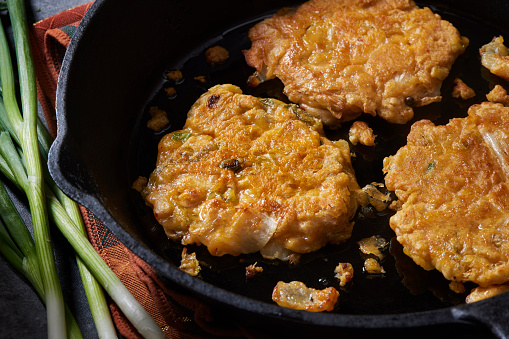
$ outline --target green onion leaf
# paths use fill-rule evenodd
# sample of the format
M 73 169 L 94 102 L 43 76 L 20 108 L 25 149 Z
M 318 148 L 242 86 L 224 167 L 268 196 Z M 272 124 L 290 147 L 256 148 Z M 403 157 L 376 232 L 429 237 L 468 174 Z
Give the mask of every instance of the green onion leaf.
M 177 141 L 184 141 L 188 139 L 192 134 L 193 133 L 187 132 L 176 132 L 172 134 L 171 139 Z
M 433 162 L 429 163 L 426 169 L 425 174 L 428 174 L 435 169 L 435 164 L 436 163 Z

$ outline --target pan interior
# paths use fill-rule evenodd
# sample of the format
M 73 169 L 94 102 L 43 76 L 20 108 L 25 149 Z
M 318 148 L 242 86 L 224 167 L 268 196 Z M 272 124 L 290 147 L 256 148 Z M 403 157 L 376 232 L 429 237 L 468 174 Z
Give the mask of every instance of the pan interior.
M 377 212 L 367 209 L 357 213 L 352 239 L 340 245 L 328 246 L 316 252 L 303 255 L 299 263 L 295 265 L 275 260 L 267 260 L 256 254 L 251 255 L 214 257 L 210 255 L 205 247 L 188 246 L 188 251 L 195 251 L 202 267 L 199 278 L 215 286 L 253 299 L 271 303 L 272 290 L 278 281 L 298 280 L 313 288 L 340 287 L 334 275 L 334 268 L 340 262 L 349 262 L 356 268 L 352 285 L 340 290 L 340 302 L 334 313 L 359 315 L 372 314 L 403 313 L 438 309 L 463 303 L 466 295 L 452 293 L 447 282 L 438 271 L 426 271 L 416 265 L 404 254 L 389 226 L 390 211 Z M 282 91 L 282 84 L 277 80 L 271 80 L 255 88 L 248 87 L 245 80 L 254 72 L 245 62 L 241 51 L 250 47 L 247 32 L 252 25 L 278 9 L 274 7 L 274 11 L 230 27 L 196 46 L 165 66 L 167 70 L 181 70 L 185 78 L 175 83 L 161 75 L 160 83 L 136 124 L 129 148 L 128 176 L 132 183 L 140 175 L 148 177 L 154 168 L 157 151 L 157 143 L 164 134 L 182 127 L 189 109 L 196 99 L 209 88 L 217 84 L 231 83 L 240 87 L 244 93 L 260 97 L 273 97 L 287 101 Z M 496 83 L 507 84 L 490 74 L 480 65 L 478 49 L 494 37 L 505 33 L 481 20 L 444 7 L 432 6 L 433 10 L 458 28 L 461 34 L 470 39 L 470 44 L 465 53 L 458 58 L 442 87 L 443 101 L 415 109 L 415 119 L 404 125 L 392 125 L 380 119 L 365 115 L 358 119 L 366 121 L 377 136 L 377 143 L 374 147 L 352 146 L 352 150 L 356 155 L 352 160 L 360 187 L 375 182 L 383 183 L 382 164 L 383 158 L 393 154 L 406 143 L 406 137 L 413 122 L 426 118 L 437 124 L 446 124 L 452 117 L 466 117 L 468 106 L 485 100 L 485 96 Z M 135 208 L 141 227 L 154 251 L 176 266 L 180 264 L 182 246 L 167 239 L 162 229 L 154 219 L 150 210 L 143 202 L 138 194 L 131 192 L 130 201 Z M 382 275 L 371 275 L 361 270 L 364 259 L 357 244 L 359 240 L 374 235 L 380 236 L 391 243 L 384 252 L 385 258 L 382 264 L 386 272 Z M 145 127 L 149 117 L 148 108 L 156 105 L 168 113 L 170 124 L 165 130 L 155 133 Z M 216 45 L 224 46 L 231 55 L 226 62 L 215 66 L 206 64 L 204 54 L 206 49 Z M 477 97 L 465 101 L 454 99 L 450 96 L 456 76 L 460 78 L 475 90 Z M 326 130 L 326 135 L 331 139 L 347 139 L 350 123 L 345 123 L 340 130 Z M 263 273 L 250 280 L 245 278 L 245 267 L 254 263 L 263 267 Z M 164 89 L 169 86 L 176 88 L 176 95 L 169 98 Z M 206 76 L 206 82 L 202 83 L 194 79 L 199 76 Z

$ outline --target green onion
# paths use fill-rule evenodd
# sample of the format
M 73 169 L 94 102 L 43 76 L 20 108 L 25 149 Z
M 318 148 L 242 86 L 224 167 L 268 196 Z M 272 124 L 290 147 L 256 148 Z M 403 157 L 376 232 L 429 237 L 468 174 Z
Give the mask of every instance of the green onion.
M 19 144 L 21 143 L 20 139 L 23 121 L 18 107 L 13 84 L 14 80 L 11 62 L 9 55 L 7 41 L 0 21 L 0 49 L 3 55 L 2 60 L 1 75 L 3 94 L 7 94 L 6 99 L 7 104 L 10 110 L 10 114 L 8 115 L 4 106 L 3 102 L 0 97 L 0 119 L 1 125 L 4 129 L 9 131 Z M 92 312 L 94 320 L 99 319 L 95 324 L 101 334 L 109 333 L 108 336 L 101 335 L 102 338 L 115 338 L 116 334 L 102 290 L 99 285 L 87 271 L 78 259 L 78 266 L 83 279 L 89 282 L 84 286 L 88 301 L 94 300 L 95 305 Z M 0 132 L 0 145 L 2 145 L 0 152 L 2 156 L 0 163 L 3 172 L 9 180 L 17 184 L 19 188 L 26 192 L 29 189 L 27 177 L 20 159 L 16 157 L 17 153 L 7 132 Z M 40 145 L 46 160 L 51 142 L 47 142 L 49 134 L 45 129 L 39 119 L 37 122 L 37 135 L 43 136 L 47 140 L 41 140 Z M 34 264 L 35 255 L 27 255 L 26 260 L 32 264 L 26 270 L 34 272 L 35 262 Z M 53 329 L 57 326 L 62 326 L 55 322 L 51 325 L 51 321 L 50 314 L 48 314 L 48 325 Z M 31 274 L 28 278 L 34 286 L 38 280 L 31 279 Z M 26 244 L 20 244 L 21 248 L 25 249 L 29 248 Z M 65 326 L 58 331 L 58 335 L 62 335 Z M 78 327 L 79 335 L 73 334 L 73 337 L 82 337 Z M 13 229 L 23 229 L 19 224 Z M 46 295 L 44 291 L 40 291 L 41 297 Z M 61 317 L 61 313 L 55 313 L 55 317 Z M 8 166 L 5 159 L 10 159 Z M 101 297 L 102 303 L 97 302 Z M 51 312 L 49 307 L 47 313 Z M 98 310 L 101 310 L 98 317 Z M 65 313 L 70 313 L 67 309 Z
M 179 141 L 184 141 L 188 139 L 192 134 L 189 132 L 175 132 L 171 137 L 172 140 Z
M 67 212 L 52 191 L 47 186 L 45 195 L 47 200 L 46 204 L 48 208 L 51 221 L 55 223 L 61 232 L 70 243 L 82 261 L 93 275 L 100 283 L 120 308 L 124 314 L 133 324 L 144 337 L 149 338 L 165 338 L 166 336 L 154 320 L 130 293 L 115 274 L 103 260 L 90 243 L 84 233 L 77 227 L 73 223 Z
M 8 159 L 7 164 L 11 172 L 14 176 L 16 181 L 15 181 L 24 192 L 28 189 L 28 180 L 27 176 L 25 172 L 25 168 L 21 160 L 18 156 L 18 153 L 12 141 L 10 134 L 4 131 L 0 131 L 0 144 L 1 146 L 0 153 L 4 159 Z
M 102 288 L 83 263 L 81 259 L 77 256 L 76 260 L 89 306 L 97 331 L 101 338 L 116 338 L 117 336 L 108 305 Z M 11 140 L 4 140 L 2 143 L 2 132 L 0 132 L 0 145 L 2 145 L 0 152 L 3 156 L 0 160 L 0 169 L 7 158 L 11 160 L 10 166 L 17 169 L 13 171 L 7 166 L 10 171 L 1 170 L 9 180 L 18 185 L 21 190 L 25 192 L 27 178 L 22 168 L 20 159 L 15 156 L 15 151 Z M 44 175 L 46 180 L 52 187 L 53 192 L 58 195 L 68 211 L 69 215 L 71 215 L 75 225 L 85 234 L 85 227 L 77 204 L 65 195 L 61 191 L 54 183 L 45 166 L 44 169 Z M 52 142 L 52 138 L 39 119 L 38 126 L 39 145 L 41 149 L 41 156 L 46 159 Z M 11 132 L 13 136 L 17 135 L 9 120 L 0 96 L 0 125 Z M 15 116 L 13 120 L 14 124 L 18 125 L 22 124 L 22 118 Z M 3 138 L 7 138 L 4 133 Z
M 20 260 L 25 274 L 33 284 L 37 284 L 41 298 L 45 300 L 48 312 L 48 336 L 52 338 L 64 337 L 65 325 L 59 306 L 64 301 L 58 295 L 56 281 L 46 281 L 59 277 L 51 273 L 52 248 L 47 241 L 41 245 L 41 239 L 49 239 L 49 218 L 55 224 L 73 247 L 77 255 L 78 266 L 96 327 L 101 338 L 114 338 L 116 334 L 100 283 L 126 316 L 144 337 L 161 338 L 167 337 L 163 331 L 125 287 L 120 280 L 101 258 L 87 239 L 82 217 L 77 204 L 65 195 L 54 183 L 42 158 L 46 161 L 52 139 L 37 115 L 37 104 L 35 75 L 28 37 L 26 14 L 22 0 L 8 0 L 7 5 L 12 23 L 18 63 L 18 71 L 21 89 L 22 114 L 18 107 L 14 85 L 12 65 L 9 55 L 8 46 L 1 22 L 0 27 L 0 72 L 1 86 L 4 98 L 0 97 L 0 171 L 11 181 L 27 194 L 32 215 L 35 240 L 35 254 L 29 257 L 38 259 L 32 264 L 28 255 L 20 259 L 13 242 L 8 240 L 8 232 L 0 232 L 0 246 L 3 254 L 11 258 L 15 267 L 20 268 Z M 39 272 L 39 280 L 34 278 L 37 274 L 30 274 L 26 272 Z M 11 138 L 21 147 L 21 151 L 16 147 Z M 44 265 L 39 269 L 41 258 Z M 71 337 L 80 337 L 75 335 L 70 331 Z M 23 247 L 14 239 L 17 246 Z M 72 321 L 70 327 L 74 329 Z
M 77 228 L 67 226 L 72 222 L 64 209 L 55 196 L 48 194 L 47 199 L 48 208 L 52 211 L 50 214 L 54 222 L 62 233 L 69 241 L 76 252 L 83 260 L 96 279 L 99 281 L 106 291 L 119 307 L 125 315 L 142 335 L 147 338 L 166 338 L 165 334 L 149 314 L 138 302 L 127 289 L 95 250 L 88 240 L 85 235 L 79 232 Z
M 98 333 L 101 339 L 112 338 L 116 338 L 117 337 L 107 302 L 101 286 L 97 280 L 94 277 L 81 258 L 77 255 L 77 263 L 78 267 L 93 319 Z M 72 222 L 67 227 L 71 225 L 75 226 L 77 230 L 86 236 L 85 226 L 78 207 L 75 202 L 63 194 L 60 194 L 62 203 Z M 53 192 L 61 193 L 61 191 L 53 188 Z
M 47 310 L 48 328 L 48 337 L 53 338 L 66 338 L 65 307 L 53 251 L 44 194 L 44 184 L 37 134 L 37 92 L 35 74 L 28 37 L 28 26 L 26 20 L 19 20 L 26 17 L 24 2 L 9 0 L 7 2 L 15 42 L 23 117 L 21 144 L 26 163 L 28 183 L 25 190 L 30 208 L 32 219 L 34 237 L 36 248 L 45 295 L 45 302 Z M 6 93 L 9 95 L 5 98 L 6 110 L 12 126 L 16 128 L 19 124 L 13 124 L 17 115 L 14 108 L 16 104 L 16 97 L 11 97 L 11 93 Z M 10 81 L 4 80 L 2 71 L 2 87 L 11 87 L 4 85 Z M 18 138 L 21 132 L 17 130 Z M 6 63 L 2 62 L 2 66 Z
M 12 242 L 11 238 L 6 239 L 3 232 L 5 232 L 4 225 L 0 222 L 0 227 L 2 235 L 0 237 L 0 253 L 8 260 L 10 264 L 20 272 L 23 272 L 23 262 L 22 258 L 15 249 L 16 247 L 11 246 L 8 242 Z
M 40 272 L 34 243 L 28 230 L 6 190 L 4 186 L 0 182 L 0 214 L 1 218 L 0 225 L 0 253 L 9 261 L 11 265 L 23 275 L 32 285 L 41 299 L 45 301 L 44 289 Z M 65 304 L 65 317 L 68 338 L 83 338 L 76 321 L 68 307 Z
M 0 240 L 2 241 L 2 245 L 5 246 L 9 247 L 13 253 L 14 254 L 18 257 L 21 258 L 24 256 L 20 249 L 17 246 L 13 241 L 10 236 L 2 222 L 0 220 Z
M 425 174 L 427 174 L 434 170 L 435 166 L 436 166 L 434 162 L 430 162 L 432 163 L 429 163 L 426 169 Z

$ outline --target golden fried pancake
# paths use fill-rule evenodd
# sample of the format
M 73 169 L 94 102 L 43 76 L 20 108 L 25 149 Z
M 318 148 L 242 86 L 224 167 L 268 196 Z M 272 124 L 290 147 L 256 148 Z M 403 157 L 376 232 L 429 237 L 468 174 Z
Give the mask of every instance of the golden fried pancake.
M 463 53 L 468 43 L 468 39 L 461 37 L 457 29 L 427 8 L 418 8 L 412 0 L 313 0 L 303 4 L 295 12 L 282 11 L 252 27 L 249 33 L 252 44 L 251 48 L 244 52 L 247 63 L 256 69 L 255 75 L 250 78 L 250 84 L 255 85 L 262 81 L 276 77 L 285 85 L 284 91 L 290 100 L 311 114 L 322 119 L 324 124 L 332 126 L 344 121 L 352 120 L 364 112 L 373 115 L 377 114 L 391 123 L 405 123 L 413 117 L 413 108 L 441 100 L 440 88 L 456 58 Z
M 142 193 L 169 237 L 185 244 L 204 244 L 214 256 L 259 252 L 270 258 L 289 259 L 292 254 L 314 251 L 329 243 L 339 243 L 350 238 L 353 223 L 350 221 L 358 205 L 351 191 L 359 189 L 351 163 L 347 141 L 330 141 L 324 136 L 321 122 L 296 107 L 274 99 L 259 99 L 242 93 L 238 87 L 231 85 L 217 85 L 201 96 L 189 111 L 187 121 L 183 129 L 166 135 L 159 143 L 157 165 Z
M 413 125 L 405 146 L 394 155 L 384 159 L 385 182 L 388 189 L 394 191 L 403 206 L 389 221 L 407 255 L 426 270 L 437 268 L 448 280 L 460 282 L 472 281 L 482 286 L 505 283 L 509 279 L 509 109 L 500 104 L 486 102 L 471 107 L 466 118 L 452 119 L 446 126 L 435 126 L 431 121 L 423 120 Z

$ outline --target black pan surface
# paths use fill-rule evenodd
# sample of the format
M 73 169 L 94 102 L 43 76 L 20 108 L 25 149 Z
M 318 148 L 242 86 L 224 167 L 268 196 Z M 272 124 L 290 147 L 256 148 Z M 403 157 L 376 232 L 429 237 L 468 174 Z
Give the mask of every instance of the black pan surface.
M 462 305 L 466 295 L 450 292 L 447 281 L 436 271 L 425 271 L 404 255 L 388 223 L 392 211 L 359 210 L 351 239 L 344 244 L 326 247 L 314 253 L 303 255 L 297 265 L 262 258 L 259 254 L 216 257 L 210 255 L 204 247 L 192 246 L 188 249 L 195 251 L 202 267 L 200 277 L 193 278 L 179 271 L 182 245 L 168 240 L 137 192 L 131 189 L 131 183 L 140 175 L 148 177 L 154 168 L 158 142 L 165 133 L 182 128 L 188 110 L 195 100 L 211 86 L 229 82 L 241 87 L 244 93 L 262 97 L 275 97 L 286 101 L 280 81 L 272 80 L 255 88 L 248 87 L 245 80 L 254 72 L 244 61 L 241 51 L 250 47 L 247 31 L 256 23 L 284 6 L 295 6 L 300 2 L 284 1 L 217 1 L 213 2 L 147 1 L 142 4 L 136 1 L 97 0 L 83 21 L 66 54 L 57 93 L 58 137 L 50 153 L 50 170 L 57 184 L 70 196 L 89 209 L 113 231 L 130 249 L 156 268 L 170 283 L 183 287 L 211 302 L 277 322 L 300 323 L 322 329 L 355 328 L 410 328 L 451 323 L 459 324 L 471 334 L 476 332 L 468 327 L 468 323 L 483 323 L 498 337 L 509 335 L 508 314 L 503 307 L 508 295 L 503 295 L 471 305 Z M 351 146 L 355 156 L 352 160 L 360 186 L 375 182 L 383 182 L 382 158 L 394 154 L 404 144 L 412 122 L 424 118 L 443 125 L 452 117 L 464 117 L 470 105 L 484 101 L 486 95 L 495 84 L 509 85 L 491 74 L 480 65 L 478 49 L 497 35 L 509 36 L 502 12 L 509 15 L 509 5 L 501 1 L 480 5 L 475 1 L 422 1 L 419 5 L 428 6 L 458 28 L 461 34 L 471 39 L 465 54 L 459 57 L 442 87 L 443 102 L 415 109 L 415 119 L 404 125 L 394 125 L 367 115 L 359 118 L 368 122 L 378 137 L 375 147 Z M 340 292 L 340 301 L 334 312 L 317 314 L 277 307 L 271 300 L 272 290 L 279 280 L 299 280 L 314 288 L 336 287 Z M 356 245 L 359 240 L 373 235 L 381 236 L 391 243 L 384 252 L 384 275 L 370 275 L 362 270 L 364 258 Z M 154 105 L 167 110 L 171 123 L 165 130 L 155 133 L 146 128 L 149 107 Z M 340 262 L 351 262 L 355 270 L 353 285 L 340 289 L 333 269 Z M 465 101 L 451 98 L 450 94 L 456 77 L 460 77 L 477 92 L 476 97 Z M 223 64 L 211 66 L 205 62 L 204 51 L 215 45 L 221 45 L 230 52 L 230 58 Z M 256 262 L 265 269 L 263 273 L 250 280 L 245 278 L 245 267 Z M 347 138 L 350 122 L 338 130 L 325 130 L 330 139 Z M 183 71 L 184 79 L 176 83 L 163 76 L 167 70 Z M 169 99 L 164 90 L 168 86 L 175 87 L 177 95 Z M 205 75 L 207 80 L 204 85 L 193 78 Z

